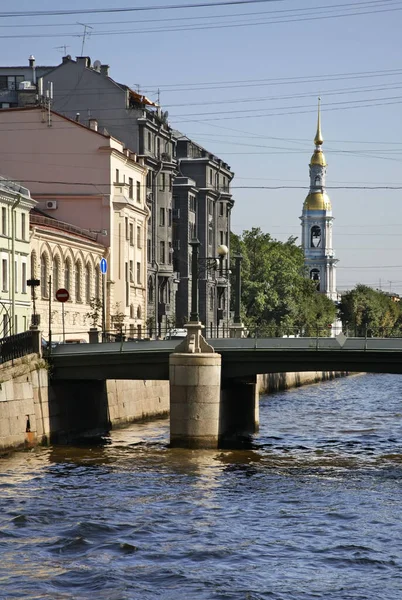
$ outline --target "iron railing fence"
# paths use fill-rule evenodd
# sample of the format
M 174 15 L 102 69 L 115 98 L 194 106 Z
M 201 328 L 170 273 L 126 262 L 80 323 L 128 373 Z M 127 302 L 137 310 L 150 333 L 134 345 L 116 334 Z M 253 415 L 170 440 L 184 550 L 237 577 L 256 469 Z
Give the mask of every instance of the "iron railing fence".
M 335 326 L 315 327 L 317 326 L 289 327 L 282 325 L 267 325 L 261 326 L 244 327 L 242 337 L 261 339 L 268 338 L 327 338 L 336 336 L 342 332 L 346 337 L 365 338 L 402 338 L 402 327 L 377 327 L 363 326 L 359 327 Z M 99 342 L 111 343 L 116 342 L 131 342 L 157 340 L 181 339 L 185 337 L 186 331 L 184 327 L 176 327 L 160 328 L 157 335 L 153 330 L 132 331 L 127 327 L 120 331 L 112 330 L 104 332 L 98 330 Z M 208 339 L 214 339 L 231 338 L 233 326 L 221 326 L 217 327 L 209 326 L 203 329 L 203 335 Z M 71 332 L 65 334 L 65 343 L 86 343 L 89 339 L 87 330 Z M 52 346 L 62 343 L 62 331 L 52 331 Z
M 34 335 L 32 331 L 27 331 L 7 337 L 0 339 L 0 357 L 2 363 L 34 353 Z

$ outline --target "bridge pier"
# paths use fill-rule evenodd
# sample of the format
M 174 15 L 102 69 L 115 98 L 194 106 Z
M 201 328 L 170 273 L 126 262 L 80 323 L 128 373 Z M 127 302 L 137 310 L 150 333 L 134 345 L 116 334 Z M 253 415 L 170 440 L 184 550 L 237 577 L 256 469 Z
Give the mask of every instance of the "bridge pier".
M 195 354 L 181 353 L 175 353 L 170 356 L 170 443 L 172 447 L 199 448 L 217 448 L 219 444 L 220 428 L 220 393 L 221 371 L 221 355 L 212 352 Z
M 221 394 L 220 426 L 221 438 L 231 439 L 240 435 L 249 435 L 258 431 L 259 427 L 259 395 L 257 385 L 257 376 L 247 378 L 226 380 L 222 383 Z

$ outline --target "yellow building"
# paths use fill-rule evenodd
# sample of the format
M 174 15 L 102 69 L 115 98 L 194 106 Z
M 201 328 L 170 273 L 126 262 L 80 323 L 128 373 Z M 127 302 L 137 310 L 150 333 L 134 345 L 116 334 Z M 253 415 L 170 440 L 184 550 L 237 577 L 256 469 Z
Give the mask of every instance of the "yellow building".
M 30 191 L 19 184 L 1 177 L 0 182 L 0 208 L 1 212 L 0 235 L 0 251 L 1 255 L 0 276 L 0 337 L 25 331 L 29 327 L 30 307 L 30 291 L 27 285 L 30 248 L 29 241 L 29 213 L 35 202 L 30 195 Z

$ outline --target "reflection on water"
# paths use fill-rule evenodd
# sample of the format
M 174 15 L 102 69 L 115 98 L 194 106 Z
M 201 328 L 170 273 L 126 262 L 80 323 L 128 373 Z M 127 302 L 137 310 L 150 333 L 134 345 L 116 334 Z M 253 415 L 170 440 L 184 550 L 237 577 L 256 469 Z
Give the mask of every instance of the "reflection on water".
M 261 430 L 254 438 L 250 450 L 191 451 L 168 448 L 168 420 L 138 424 L 113 433 L 104 445 L 88 447 L 58 447 L 15 453 L 0 460 L 0 598 L 106 600 L 145 599 L 244 599 L 309 600 L 313 598 L 332 600 L 399 600 L 402 596 L 402 525 L 400 520 L 402 468 L 402 377 L 375 375 L 344 379 L 281 393 L 262 399 L 260 412 Z

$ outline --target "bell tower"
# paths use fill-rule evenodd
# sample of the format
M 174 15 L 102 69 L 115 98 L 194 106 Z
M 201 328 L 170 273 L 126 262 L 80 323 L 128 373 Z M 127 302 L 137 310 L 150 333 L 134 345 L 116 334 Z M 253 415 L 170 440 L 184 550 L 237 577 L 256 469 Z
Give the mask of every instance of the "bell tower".
M 323 140 L 321 129 L 320 97 L 318 103 L 318 112 L 317 131 L 314 139 L 315 149 L 310 161 L 310 190 L 304 202 L 301 219 L 302 229 L 302 247 L 309 278 L 315 282 L 318 291 L 326 295 L 332 300 L 337 301 L 336 282 L 336 260 L 332 242 L 332 231 L 333 219 L 331 202 L 325 190 L 327 165 L 325 157 L 322 150 Z

